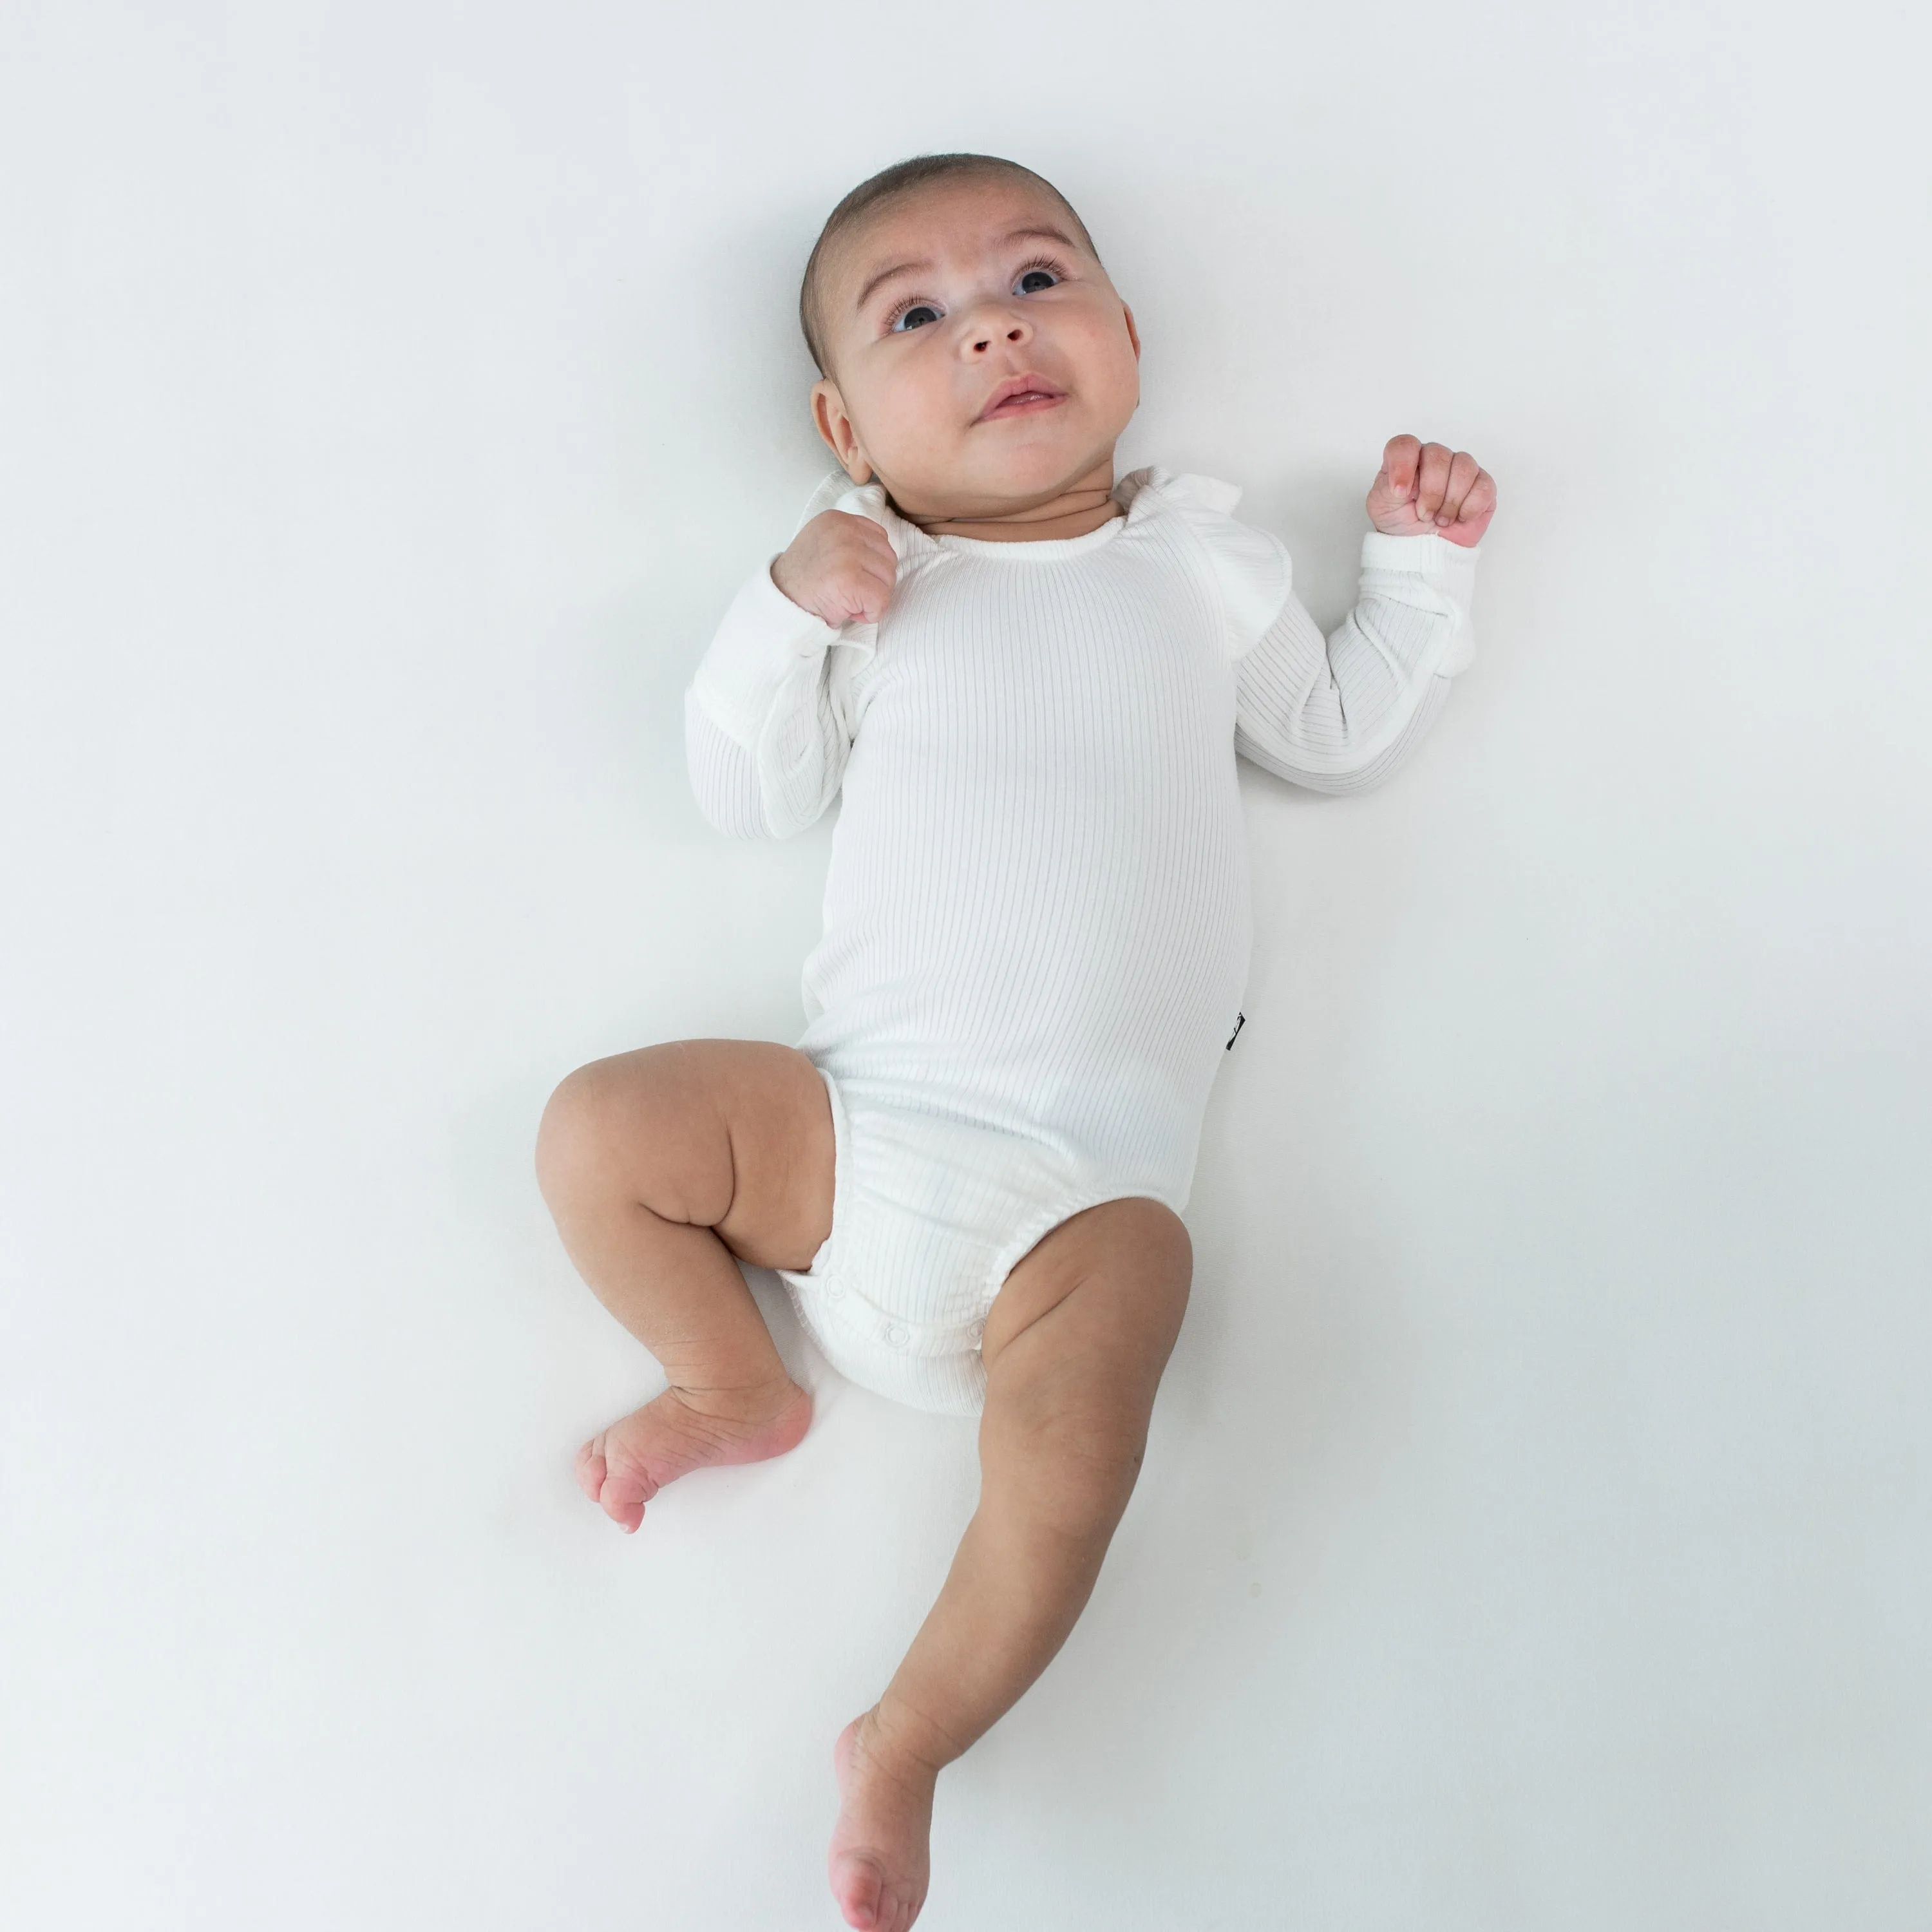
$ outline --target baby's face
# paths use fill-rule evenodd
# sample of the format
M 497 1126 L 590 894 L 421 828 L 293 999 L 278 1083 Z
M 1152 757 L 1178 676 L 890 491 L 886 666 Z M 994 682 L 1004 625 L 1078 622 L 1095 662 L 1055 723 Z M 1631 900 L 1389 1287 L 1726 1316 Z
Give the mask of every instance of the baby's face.
M 963 179 L 946 182 L 889 202 L 836 245 L 823 286 L 820 328 L 832 371 L 812 392 L 819 430 L 856 482 L 878 478 L 907 514 L 937 518 L 994 515 L 1046 502 L 1104 464 L 1110 472 L 1114 445 L 1137 406 L 1138 344 L 1130 313 L 1058 204 L 1025 182 Z

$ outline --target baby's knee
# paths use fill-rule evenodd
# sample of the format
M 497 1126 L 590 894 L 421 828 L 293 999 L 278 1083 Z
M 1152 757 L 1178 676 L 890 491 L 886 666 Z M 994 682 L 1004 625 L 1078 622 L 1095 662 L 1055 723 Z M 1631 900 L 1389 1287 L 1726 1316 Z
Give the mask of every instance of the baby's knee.
M 580 1182 L 596 1144 L 602 1094 L 596 1074 L 596 1062 L 573 1070 L 551 1091 L 539 1120 L 534 1154 L 536 1174 L 540 1192 L 554 1211 L 562 1198 Z
M 534 1157 L 539 1190 L 554 1214 L 565 1202 L 581 1204 L 610 1201 L 635 1203 L 670 1221 L 710 1226 L 729 1208 L 732 1196 L 733 1162 L 729 1138 L 716 1101 L 715 1042 L 661 1042 L 586 1064 L 566 1076 L 551 1094 L 539 1124 Z
M 562 1196 L 619 1179 L 620 1150 L 637 1139 L 640 1118 L 650 1108 L 649 1089 L 659 1071 L 662 1048 L 647 1048 L 601 1058 L 577 1067 L 558 1083 L 547 1102 L 539 1122 L 535 1148 L 535 1166 L 539 1190 L 554 1209 Z

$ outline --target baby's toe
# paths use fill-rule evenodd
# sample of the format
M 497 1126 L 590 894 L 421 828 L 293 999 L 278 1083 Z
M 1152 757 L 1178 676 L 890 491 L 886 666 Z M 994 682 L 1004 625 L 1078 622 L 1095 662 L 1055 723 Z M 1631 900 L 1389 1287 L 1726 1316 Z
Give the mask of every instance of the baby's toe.
M 632 1472 L 621 1468 L 606 1469 L 596 1498 L 607 1514 L 628 1532 L 634 1532 L 640 1525 L 646 1503 L 656 1488 Z
M 848 1925 L 862 1932 L 887 1932 L 886 1900 L 881 1870 L 869 1858 L 848 1856 L 840 1858 L 834 1880 L 834 1892 Z
M 580 1448 L 577 1460 L 577 1475 L 582 1491 L 628 1532 L 634 1532 L 640 1524 L 649 1492 L 627 1474 L 613 1472 L 605 1456 L 598 1449 L 601 1437 Z

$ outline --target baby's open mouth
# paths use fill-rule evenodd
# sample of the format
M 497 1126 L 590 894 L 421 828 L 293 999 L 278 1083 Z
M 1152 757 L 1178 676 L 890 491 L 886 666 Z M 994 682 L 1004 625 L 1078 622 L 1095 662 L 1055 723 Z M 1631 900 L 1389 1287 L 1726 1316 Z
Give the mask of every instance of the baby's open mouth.
M 1064 392 L 1043 379 L 1029 373 L 1003 382 L 993 392 L 976 420 L 983 421 L 1031 412 L 1055 405 L 1064 399 Z

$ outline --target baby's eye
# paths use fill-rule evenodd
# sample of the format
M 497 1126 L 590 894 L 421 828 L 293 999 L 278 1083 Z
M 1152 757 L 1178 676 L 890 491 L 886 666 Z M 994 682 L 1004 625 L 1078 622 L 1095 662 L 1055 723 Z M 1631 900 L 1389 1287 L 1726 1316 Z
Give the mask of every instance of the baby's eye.
M 1016 284 L 1016 292 L 1022 294 L 1036 292 L 1056 284 L 1059 278 L 1056 272 L 1044 267 L 1034 266 L 1022 272 Z
M 938 309 L 929 303 L 919 302 L 909 306 L 895 317 L 890 326 L 894 331 L 899 332 L 923 326 L 940 319 Z

